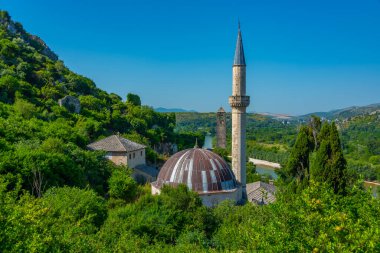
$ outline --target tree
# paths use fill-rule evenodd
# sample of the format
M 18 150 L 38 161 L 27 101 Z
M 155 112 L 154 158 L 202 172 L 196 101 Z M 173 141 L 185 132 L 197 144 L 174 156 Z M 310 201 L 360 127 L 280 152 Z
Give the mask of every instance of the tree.
M 333 188 L 335 193 L 344 193 L 348 179 L 347 174 L 347 163 L 343 155 L 338 131 L 336 127 L 335 122 L 328 126 L 326 122 L 322 128 L 321 134 L 324 134 L 320 138 L 321 141 L 320 146 L 315 155 L 312 161 L 311 172 L 311 176 L 315 181 L 322 182 L 326 182 Z
M 135 94 L 129 93 L 127 95 L 127 102 L 130 103 L 135 106 L 141 106 L 141 100 L 139 96 Z
M 292 150 L 286 166 L 285 167 L 282 172 L 280 170 L 280 175 L 284 180 L 288 182 L 294 179 L 299 183 L 301 183 L 305 180 L 307 181 L 309 177 L 309 156 L 313 149 L 313 142 L 311 141 L 309 128 L 305 126 L 302 126 L 297 137 L 295 144 Z
M 33 104 L 21 98 L 17 97 L 15 102 L 14 105 L 15 111 L 20 114 L 20 115 L 26 119 L 29 119 L 33 117 L 36 113 L 36 106 Z
M 8 75 L 2 75 L 0 78 L 0 102 L 9 103 L 13 103 L 15 98 L 15 94 L 17 90 L 18 91 L 20 87 L 20 84 L 18 79 L 12 76 Z
M 256 166 L 255 164 L 251 162 L 247 162 L 246 164 L 246 168 L 247 176 L 246 181 L 247 183 L 251 183 L 256 181 L 260 181 L 261 180 L 261 176 L 256 172 Z
M 109 194 L 111 198 L 115 198 L 122 199 L 129 202 L 133 201 L 136 198 L 138 186 L 136 181 L 131 177 L 131 171 L 124 167 L 114 169 L 111 176 L 108 181 L 109 187 Z

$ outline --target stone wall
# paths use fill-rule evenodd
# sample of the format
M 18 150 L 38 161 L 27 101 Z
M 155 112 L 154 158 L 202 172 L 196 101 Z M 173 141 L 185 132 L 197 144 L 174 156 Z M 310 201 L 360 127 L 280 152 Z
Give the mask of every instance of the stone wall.
M 106 158 L 110 160 L 117 165 L 127 165 L 127 160 L 126 153 L 124 152 L 109 152 L 106 154 Z
M 134 168 L 138 165 L 145 165 L 146 163 L 146 158 L 145 149 L 140 149 L 140 150 L 129 152 L 111 152 L 107 153 L 106 157 L 117 165 L 125 165 L 129 167 L 130 168 Z
M 203 204 L 204 205 L 208 207 L 211 207 L 215 206 L 221 202 L 225 200 L 231 200 L 237 203 L 241 201 L 242 192 L 240 187 L 230 191 L 225 191 L 212 193 L 204 194 L 199 194 Z M 161 190 L 160 189 L 155 187 L 154 184 L 151 184 L 151 191 L 152 195 L 160 194 Z
M 241 194 L 242 196 L 241 189 L 239 188 L 236 189 L 231 191 L 226 191 L 214 193 L 206 194 L 200 194 L 200 198 L 202 199 L 203 206 L 204 205 L 208 207 L 212 207 L 215 206 L 221 202 L 225 200 L 231 200 L 235 202 L 236 203 L 241 201 Z
M 146 158 L 145 149 L 141 149 L 141 150 L 134 151 L 127 153 L 127 166 L 130 168 L 134 168 L 138 165 L 145 165 L 146 163 Z

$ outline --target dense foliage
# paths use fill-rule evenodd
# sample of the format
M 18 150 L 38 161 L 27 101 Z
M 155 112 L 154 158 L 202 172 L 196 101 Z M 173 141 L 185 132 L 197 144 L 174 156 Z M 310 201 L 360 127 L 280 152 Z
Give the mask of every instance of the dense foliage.
M 341 131 L 344 148 L 344 154 L 347 159 L 350 170 L 357 171 L 370 181 L 376 180 L 376 179 L 380 181 L 380 113 L 378 112 L 368 115 L 364 115 L 353 118 L 346 122 L 341 122 L 339 125 Z
M 227 201 L 211 209 L 204 207 L 196 194 L 189 191 L 183 186 L 176 188 L 165 188 L 160 196 L 143 195 L 134 202 L 107 209 L 107 203 L 92 190 L 66 187 L 62 188 L 52 188 L 40 199 L 24 193 L 19 199 L 19 192 L 4 190 L 8 187 L 4 183 L 0 183 L 0 251 L 5 252 L 187 252 L 253 251 L 282 252 L 294 251 L 299 252 L 378 252 L 380 248 L 380 230 L 380 201 L 355 185 L 348 189 L 345 196 L 336 194 L 327 184 L 310 181 L 310 185 L 296 194 L 283 193 L 278 194 L 276 203 L 266 206 L 256 206 L 249 204 L 242 206 L 236 206 Z

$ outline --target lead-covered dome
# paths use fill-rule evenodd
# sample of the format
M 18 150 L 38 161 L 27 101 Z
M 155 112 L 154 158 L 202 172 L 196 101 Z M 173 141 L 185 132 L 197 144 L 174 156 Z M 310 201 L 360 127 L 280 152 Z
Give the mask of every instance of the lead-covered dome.
M 225 160 L 218 155 L 206 149 L 193 148 L 185 150 L 179 152 L 170 157 L 161 169 L 158 175 L 156 182 L 152 183 L 154 187 L 159 189 L 165 184 L 176 186 L 179 184 L 184 184 L 188 186 L 188 188 L 201 194 L 206 193 L 235 190 L 237 187 L 235 177 L 229 166 L 225 161 Z

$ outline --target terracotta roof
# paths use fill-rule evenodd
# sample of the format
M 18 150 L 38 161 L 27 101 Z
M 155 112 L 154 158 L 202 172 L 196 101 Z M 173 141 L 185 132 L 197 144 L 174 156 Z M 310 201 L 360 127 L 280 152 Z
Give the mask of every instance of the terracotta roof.
M 247 197 L 249 202 L 252 202 L 258 204 L 266 204 L 273 203 L 276 199 L 275 195 L 276 189 L 275 185 L 265 183 L 260 181 L 257 182 L 246 184 Z
M 110 152 L 129 152 L 138 150 L 146 148 L 146 146 L 134 142 L 124 138 L 117 135 L 113 135 L 95 142 L 88 145 L 87 147 L 92 150 L 102 150 Z
M 160 188 L 165 184 L 176 186 L 180 184 L 184 184 L 188 186 L 188 188 L 201 194 L 215 192 L 236 190 L 237 187 L 235 177 L 228 164 L 218 155 L 209 150 L 197 148 L 193 148 L 178 152 L 168 159 L 160 171 L 156 182 L 152 183 L 156 188 Z

